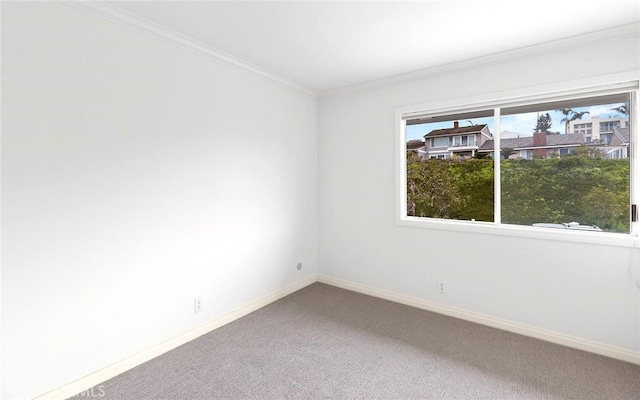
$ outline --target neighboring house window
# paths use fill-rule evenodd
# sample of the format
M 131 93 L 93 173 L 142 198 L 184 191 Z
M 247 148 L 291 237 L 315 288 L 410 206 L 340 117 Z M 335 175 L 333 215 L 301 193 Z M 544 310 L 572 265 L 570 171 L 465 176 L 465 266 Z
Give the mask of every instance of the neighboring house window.
M 448 147 L 449 145 L 449 138 L 447 137 L 439 137 L 435 138 L 432 138 L 431 141 L 431 147 Z
M 434 113 L 414 111 L 403 117 L 405 140 L 415 139 L 409 136 L 451 135 L 451 146 L 467 146 L 451 158 L 441 158 L 438 154 L 427 160 L 416 160 L 405 164 L 401 218 L 418 218 L 483 222 L 495 225 L 520 225 L 536 231 L 537 227 L 632 234 L 631 212 L 631 160 L 625 151 L 604 153 L 601 148 L 588 146 L 583 133 L 591 130 L 591 124 L 575 124 L 572 132 L 567 128 L 569 123 L 561 111 L 588 112 L 592 118 L 605 118 L 598 110 L 610 114 L 623 106 L 628 110 L 636 106 L 631 97 L 637 96 L 637 83 L 626 85 L 627 90 L 601 90 L 583 95 L 560 95 L 527 103 L 520 99 L 512 105 L 507 101 L 500 105 L 492 102 L 490 108 L 482 109 L 482 105 L 469 107 L 472 111 L 458 112 L 454 109 Z M 517 132 L 518 136 L 500 140 L 495 133 L 502 131 Z M 432 138 L 432 145 L 441 138 Z M 493 157 L 497 150 L 501 157 Z
M 532 159 L 532 150 L 528 149 L 524 150 L 520 150 L 520 155 L 519 153 L 520 158 L 528 160 Z
M 452 144 L 452 146 L 462 146 L 467 144 L 467 136 L 455 136 L 457 137 L 453 137 Z
M 475 136 L 471 135 L 467 135 L 463 136 L 453 136 L 451 146 L 457 147 L 462 146 L 474 146 L 475 144 Z

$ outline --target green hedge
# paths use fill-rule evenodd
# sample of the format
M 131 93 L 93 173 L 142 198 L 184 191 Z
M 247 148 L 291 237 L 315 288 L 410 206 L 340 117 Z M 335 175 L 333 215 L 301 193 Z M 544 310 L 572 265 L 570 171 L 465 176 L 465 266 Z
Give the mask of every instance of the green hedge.
M 557 158 L 526 160 L 518 159 L 501 161 L 502 223 L 528 225 L 539 222 L 556 223 L 576 221 L 582 224 L 594 224 L 607 231 L 629 232 L 629 159 L 612 160 L 575 155 Z M 493 221 L 494 188 L 493 159 L 443 160 L 421 160 L 415 157 L 409 157 L 407 164 L 408 215 L 465 220 Z

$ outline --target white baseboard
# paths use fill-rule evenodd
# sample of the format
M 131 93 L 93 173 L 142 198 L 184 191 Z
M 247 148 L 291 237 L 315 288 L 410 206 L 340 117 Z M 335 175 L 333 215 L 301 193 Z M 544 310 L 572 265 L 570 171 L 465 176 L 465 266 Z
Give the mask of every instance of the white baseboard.
M 620 360 L 640 365 L 640 352 L 635 352 L 630 350 L 604 344 L 569 335 L 564 334 L 498 318 L 467 310 L 424 300 L 332 277 L 324 275 L 317 275 L 318 282 L 402 304 L 476 323 L 569 347 Z
M 324 275 L 313 275 L 230 312 L 219 318 L 168 340 L 84 377 L 35 398 L 34 400 L 50 400 L 65 399 L 89 389 L 130 369 L 142 364 L 198 337 L 236 320 L 267 305 L 316 282 L 322 283 L 379 298 L 476 323 L 585 351 L 640 365 L 640 353 L 564 334 L 506 320 L 459 308 L 441 304 L 328 276 Z
M 217 319 L 158 344 L 146 350 L 120 361 L 68 384 L 60 387 L 37 397 L 33 400 L 51 400 L 66 399 L 91 388 L 126 371 L 165 353 L 201 336 L 238 319 L 303 288 L 316 282 L 316 274 L 304 279 L 234 310 Z

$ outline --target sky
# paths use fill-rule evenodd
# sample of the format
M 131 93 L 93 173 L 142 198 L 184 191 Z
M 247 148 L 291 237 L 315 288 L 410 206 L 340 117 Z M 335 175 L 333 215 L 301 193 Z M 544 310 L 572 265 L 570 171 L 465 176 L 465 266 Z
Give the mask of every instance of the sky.
M 500 131 L 506 131 L 518 133 L 528 136 L 532 135 L 537 119 L 537 112 L 518 114 L 501 117 L 500 126 Z M 619 117 L 624 115 L 610 109 L 623 105 L 625 103 L 614 103 L 594 106 L 580 107 L 573 108 L 578 112 L 587 111 L 590 113 L 584 115 L 582 119 L 586 120 L 590 119 L 594 116 L 599 116 L 600 118 Z M 449 128 L 453 127 L 453 121 L 444 121 L 446 122 L 430 123 L 407 126 L 407 140 L 423 139 L 424 135 L 435 129 Z M 565 131 L 565 125 L 560 121 L 564 118 L 563 114 L 554 110 L 546 110 L 539 113 L 549 113 L 552 119 L 552 126 L 550 131 L 564 133 Z M 489 130 L 494 134 L 494 126 L 493 117 L 471 119 L 474 124 L 488 124 Z M 469 120 L 460 120 L 459 122 L 461 127 L 470 125 Z

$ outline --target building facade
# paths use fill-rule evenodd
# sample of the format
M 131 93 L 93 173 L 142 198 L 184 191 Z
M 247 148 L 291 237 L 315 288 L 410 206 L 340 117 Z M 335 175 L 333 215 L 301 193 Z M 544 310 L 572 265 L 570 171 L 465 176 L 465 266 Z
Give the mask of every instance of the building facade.
M 595 116 L 587 120 L 575 120 L 569 122 L 568 133 L 580 133 L 584 136 L 586 144 L 594 143 L 608 145 L 613 137 L 615 128 L 627 128 L 629 124 L 629 118 L 618 117 L 608 118 L 600 118 L 599 116 Z

